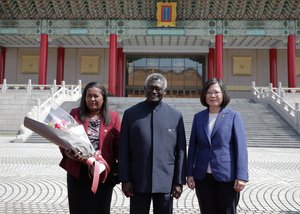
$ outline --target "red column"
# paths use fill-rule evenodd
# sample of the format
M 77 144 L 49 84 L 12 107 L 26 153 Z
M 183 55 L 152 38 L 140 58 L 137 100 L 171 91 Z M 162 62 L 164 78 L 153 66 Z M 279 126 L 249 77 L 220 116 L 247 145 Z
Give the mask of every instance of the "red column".
M 110 35 L 109 50 L 109 71 L 108 88 L 108 92 L 113 95 L 116 95 L 116 85 L 117 81 L 116 77 L 117 71 L 117 36 L 116 34 L 112 34 Z
M 118 72 L 117 79 L 118 85 L 117 83 L 118 96 L 122 97 L 123 96 L 124 82 L 124 71 L 123 73 L 124 65 L 123 67 L 124 63 L 124 57 L 123 48 L 118 48 L 118 55 L 117 53 L 118 57 Z
M 62 85 L 61 84 L 64 79 L 64 58 L 65 48 L 61 47 L 60 46 L 57 50 L 57 69 L 56 82 L 58 85 Z
M 6 49 L 5 47 L 1 47 L 0 56 L 0 84 L 3 84 L 3 80 L 5 76 L 5 65 L 6 53 Z
M 270 72 L 270 83 L 272 83 L 273 87 L 278 87 L 277 72 L 277 49 L 272 48 L 272 49 L 269 50 L 269 56 Z
M 208 66 L 207 75 L 207 79 L 212 79 L 214 76 L 214 48 L 209 48 L 208 59 Z
M 215 60 L 216 58 L 216 65 L 215 63 L 216 69 L 216 73 L 215 71 L 216 78 L 221 79 L 223 79 L 223 35 L 221 34 L 219 34 L 215 36 L 215 45 L 216 55 Z
M 40 51 L 39 68 L 39 77 L 38 84 L 46 84 L 47 80 L 46 81 L 47 75 L 47 68 L 48 50 L 48 35 L 46 34 L 41 34 L 40 41 Z
M 296 36 L 293 34 L 292 34 L 288 36 L 288 52 L 287 50 L 288 58 L 288 87 L 292 88 L 296 87 L 297 83 L 296 74 Z

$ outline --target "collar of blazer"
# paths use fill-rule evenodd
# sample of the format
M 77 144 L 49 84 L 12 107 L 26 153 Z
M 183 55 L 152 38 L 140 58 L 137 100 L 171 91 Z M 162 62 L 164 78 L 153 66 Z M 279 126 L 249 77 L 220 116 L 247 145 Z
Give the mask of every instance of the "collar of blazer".
M 143 102 L 146 107 L 151 111 L 155 110 L 153 111 L 155 111 L 159 110 L 164 103 L 162 100 L 159 102 L 154 104 L 154 105 L 148 101 L 146 100 Z
M 204 126 L 207 137 L 209 140 L 210 142 L 211 140 L 211 139 L 219 128 L 222 128 L 223 120 L 228 112 L 228 109 L 227 108 L 223 108 L 219 113 L 219 114 L 216 120 L 214 127 L 212 131 L 211 136 L 209 136 L 208 127 L 209 116 L 209 112 L 207 108 L 205 116 L 204 122 L 205 120 L 205 126 Z

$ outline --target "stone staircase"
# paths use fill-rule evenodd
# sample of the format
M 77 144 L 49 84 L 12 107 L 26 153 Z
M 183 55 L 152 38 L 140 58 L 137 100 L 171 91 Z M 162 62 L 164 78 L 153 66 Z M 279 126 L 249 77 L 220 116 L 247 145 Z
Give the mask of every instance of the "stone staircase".
M 35 91 L 30 94 L 21 91 L 18 93 L 8 91 L 7 93 L 1 93 L 0 96 L 0 135 L 16 135 L 19 130 L 20 126 L 23 122 L 25 115 L 31 110 L 33 106 L 37 105 L 38 99 L 42 102 L 50 97 L 50 92 L 44 91 Z
M 263 104 L 254 102 L 250 100 L 242 99 L 232 99 L 229 106 L 236 110 L 240 112 L 242 116 L 244 121 L 247 134 L 247 140 L 248 146 L 253 147 L 262 147 L 295 148 L 300 148 L 300 135 L 278 114 L 271 108 L 273 107 Z
M 300 137 L 270 106 L 263 104 L 254 102 L 248 99 L 231 99 L 229 107 L 234 109 L 240 112 L 244 121 L 247 134 L 247 142 L 249 147 L 255 147 L 300 148 Z M 195 113 L 204 109 L 204 107 L 200 104 L 200 100 L 196 98 L 165 98 L 164 101 L 175 108 L 182 112 L 184 119 L 187 142 L 189 141 L 190 134 L 193 117 Z M 145 99 L 144 98 L 138 97 L 122 97 L 120 98 L 114 97 L 109 98 L 111 109 L 119 112 L 121 118 L 122 118 L 124 111 L 131 106 Z M 39 143 L 46 142 L 48 141 L 35 134 L 34 134 L 26 141 L 32 143 Z M 75 102 L 65 102 L 62 106 L 68 113 L 73 108 L 79 105 L 79 101 Z

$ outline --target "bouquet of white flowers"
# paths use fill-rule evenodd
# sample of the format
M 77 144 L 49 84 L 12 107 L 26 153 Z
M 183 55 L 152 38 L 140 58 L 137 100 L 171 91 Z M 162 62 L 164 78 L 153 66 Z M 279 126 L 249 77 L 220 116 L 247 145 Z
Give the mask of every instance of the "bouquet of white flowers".
M 103 171 L 105 179 L 109 171 L 109 167 L 104 159 L 101 155 L 101 151 L 95 151 L 85 131 L 83 126 L 78 124 L 73 117 L 69 114 L 57 104 L 52 101 L 44 108 L 46 109 L 40 120 L 38 121 L 28 117 L 25 117 L 24 122 L 24 126 L 60 147 L 66 150 L 71 150 L 75 153 L 81 152 L 79 153 L 88 160 L 85 163 L 93 168 L 93 175 L 92 192 L 96 193 L 99 181 L 99 176 Z

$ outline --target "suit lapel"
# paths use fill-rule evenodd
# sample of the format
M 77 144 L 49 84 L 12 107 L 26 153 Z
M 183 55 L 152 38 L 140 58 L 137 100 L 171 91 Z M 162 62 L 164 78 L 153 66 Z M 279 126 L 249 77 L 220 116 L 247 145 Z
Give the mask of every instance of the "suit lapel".
M 207 109 L 206 112 L 204 115 L 204 121 L 203 119 L 204 123 L 203 125 L 206 136 L 210 144 L 211 144 L 211 139 L 209 135 L 208 127 L 209 117 L 209 112 Z
M 216 120 L 214 127 L 212 131 L 211 138 L 213 138 L 213 137 L 217 131 L 219 129 L 223 127 L 221 126 L 225 123 L 223 121 L 225 118 L 227 111 L 226 109 L 222 109 L 219 114 Z

